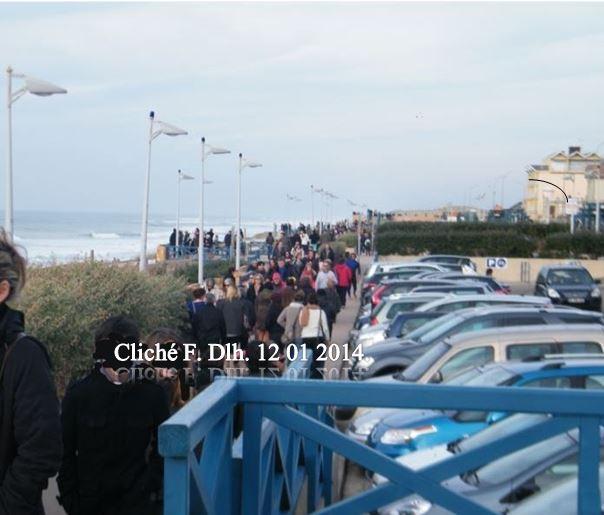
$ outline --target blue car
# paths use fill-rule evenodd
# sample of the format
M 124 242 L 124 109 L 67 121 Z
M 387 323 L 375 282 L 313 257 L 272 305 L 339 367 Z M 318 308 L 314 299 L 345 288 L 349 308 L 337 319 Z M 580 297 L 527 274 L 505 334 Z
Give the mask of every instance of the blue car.
M 368 445 L 391 457 L 395 457 L 469 436 L 507 416 L 502 412 L 416 410 L 397 410 L 376 424 L 367 441 Z M 509 386 L 590 389 L 604 389 L 604 358 L 584 359 L 549 359 L 530 362 L 510 362 L 487 365 L 478 369 L 481 373 L 477 374 L 477 369 L 470 369 L 451 380 L 448 384 L 463 384 L 467 386 Z M 468 381 L 468 375 L 474 375 Z

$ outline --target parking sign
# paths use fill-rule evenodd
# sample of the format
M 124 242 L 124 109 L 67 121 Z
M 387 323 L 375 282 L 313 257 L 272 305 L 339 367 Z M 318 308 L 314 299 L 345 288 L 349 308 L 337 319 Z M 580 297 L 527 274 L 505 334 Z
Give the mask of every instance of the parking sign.
M 495 268 L 499 269 L 503 269 L 507 268 L 507 263 L 508 265 L 507 259 L 504 257 L 490 257 L 486 258 L 486 267 L 491 269 Z

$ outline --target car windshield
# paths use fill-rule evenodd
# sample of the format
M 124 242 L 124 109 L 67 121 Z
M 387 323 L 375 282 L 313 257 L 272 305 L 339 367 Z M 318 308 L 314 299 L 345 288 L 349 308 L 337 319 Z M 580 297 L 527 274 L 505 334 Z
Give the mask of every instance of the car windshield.
M 430 367 L 433 364 L 451 348 L 451 346 L 444 342 L 440 342 L 429 350 L 402 372 L 401 379 L 405 381 L 417 381 Z
M 454 446 L 456 452 L 468 452 L 492 442 L 497 441 L 511 434 L 528 428 L 536 425 L 548 419 L 548 415 L 540 414 L 519 414 L 508 417 L 469 437 L 461 441 Z
M 406 338 L 421 343 L 430 343 L 441 337 L 454 327 L 464 319 L 456 313 L 450 313 L 450 314 L 436 319 L 425 324 L 416 330 L 410 333 Z
M 507 455 L 480 468 L 473 475 L 475 483 L 488 485 L 499 484 L 510 481 L 517 477 L 525 471 L 529 470 L 569 448 L 575 444 L 565 433 L 548 439 L 531 446 Z
M 565 269 L 551 270 L 546 278 L 551 285 L 563 286 L 570 285 L 589 285 L 593 283 L 593 280 L 586 270 L 578 268 L 579 269 Z
M 504 384 L 516 375 L 514 373 L 500 366 L 495 366 L 470 376 L 467 371 L 455 376 L 448 381 L 447 384 L 455 384 L 471 386 L 495 386 Z M 480 371 L 482 369 L 476 369 Z

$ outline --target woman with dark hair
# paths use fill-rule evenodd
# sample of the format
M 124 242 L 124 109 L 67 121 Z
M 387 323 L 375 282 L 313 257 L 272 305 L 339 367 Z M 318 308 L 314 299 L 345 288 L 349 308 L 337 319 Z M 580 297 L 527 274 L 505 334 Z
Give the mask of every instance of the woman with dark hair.
M 282 344 L 282 338 L 284 329 L 278 322 L 278 318 L 282 310 L 283 304 L 283 292 L 288 289 L 284 289 L 280 291 L 274 291 L 271 296 L 271 301 L 266 320 L 266 328 L 269 334 L 270 341 L 277 343 L 281 348 Z
M 254 325 L 255 340 L 260 341 L 265 343 L 269 341 L 269 334 L 266 326 L 268 313 L 271 303 L 272 290 L 268 289 L 264 289 L 260 291 L 255 303 L 255 327 Z
M 156 358 L 152 360 L 150 364 L 154 367 L 156 381 L 162 388 L 165 394 L 167 403 L 171 414 L 175 413 L 179 409 L 185 404 L 185 399 L 189 398 L 186 383 L 186 372 L 187 364 L 184 359 L 185 353 L 184 346 L 182 340 L 176 331 L 166 328 L 158 328 L 150 334 L 145 341 L 147 348 L 152 350 L 155 356 L 159 349 L 164 349 L 168 351 L 172 349 L 177 349 L 177 359 L 169 361 L 162 361 Z M 183 397 L 183 390 L 185 394 Z
M 8 514 L 44 513 L 42 502 L 42 491 L 46 488 L 49 478 L 55 475 L 61 462 L 61 431 L 58 401 L 51 372 L 51 361 L 46 345 L 24 333 L 24 314 L 7 306 L 6 302 L 17 297 L 25 282 L 26 270 L 25 260 L 14 247 L 2 236 L 0 240 L 0 512 Z

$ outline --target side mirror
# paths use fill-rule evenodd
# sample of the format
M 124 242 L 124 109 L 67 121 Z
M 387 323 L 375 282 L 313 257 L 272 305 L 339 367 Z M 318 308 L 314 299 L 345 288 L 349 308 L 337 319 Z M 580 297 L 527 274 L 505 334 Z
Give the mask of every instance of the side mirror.
M 437 371 L 431 378 L 429 382 L 432 383 L 439 384 L 437 383 L 442 383 L 443 379 L 442 373 L 439 371 Z
M 595 282 L 596 284 L 600 284 L 602 283 L 602 279 L 598 278 L 596 280 L 595 278 Z

